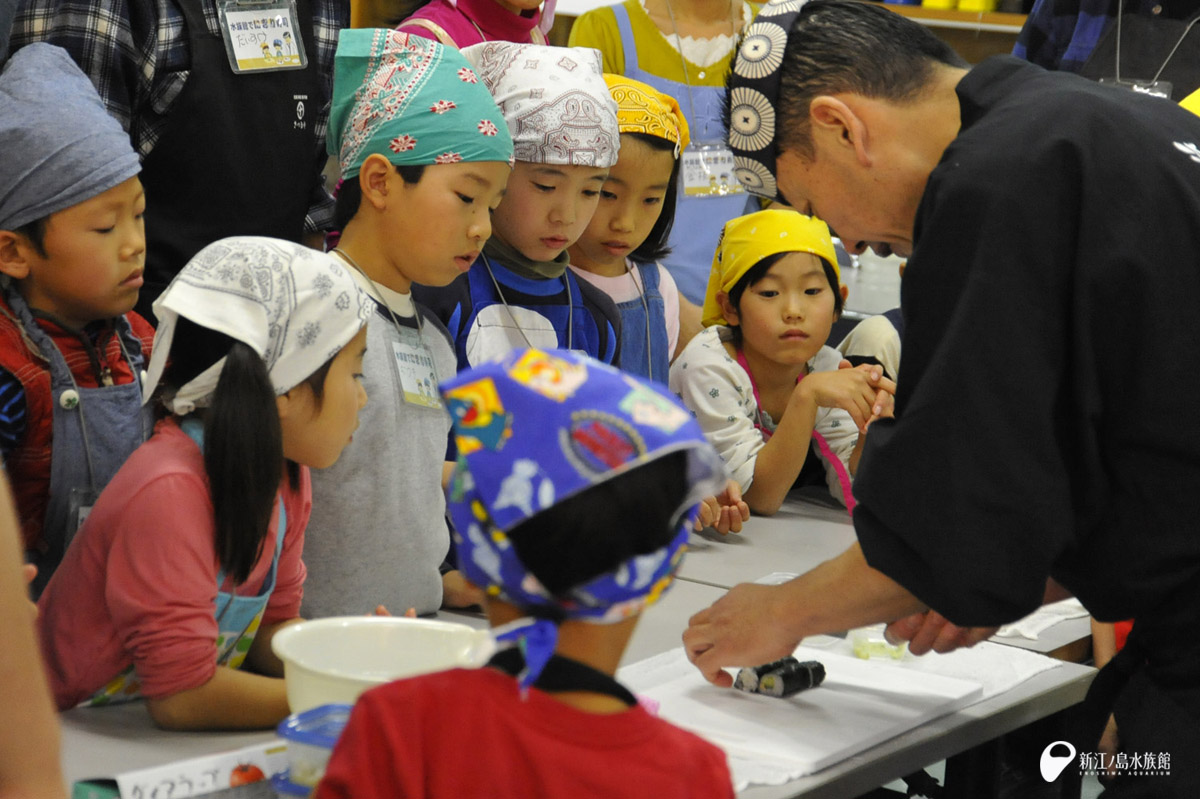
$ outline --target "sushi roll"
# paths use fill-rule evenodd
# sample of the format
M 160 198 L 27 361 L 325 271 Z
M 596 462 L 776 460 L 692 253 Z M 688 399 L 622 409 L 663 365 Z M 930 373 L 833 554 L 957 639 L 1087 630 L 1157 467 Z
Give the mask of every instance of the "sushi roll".
M 799 662 L 793 657 L 790 656 L 756 667 L 745 667 L 739 670 L 734 682 L 734 688 L 752 693 L 757 692 L 760 681 L 763 676 Z
M 814 661 L 799 662 L 792 659 L 791 663 L 759 677 L 756 692 L 768 696 L 783 698 L 789 697 L 801 691 L 819 686 L 825 678 L 825 669 L 821 663 Z

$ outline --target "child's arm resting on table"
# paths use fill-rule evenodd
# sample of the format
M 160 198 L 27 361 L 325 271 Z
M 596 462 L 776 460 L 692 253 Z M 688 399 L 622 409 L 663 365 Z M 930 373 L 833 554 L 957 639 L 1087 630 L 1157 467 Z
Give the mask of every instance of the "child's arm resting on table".
M 839 407 L 850 414 L 861 435 L 868 422 L 882 411 L 880 397 L 895 392 L 895 383 L 883 377 L 881 368 L 877 366 L 813 372 L 802 379 L 791 393 L 787 407 L 772 436 L 757 454 L 754 469 L 754 480 L 743 496 L 753 512 L 769 516 L 776 512 L 799 475 L 809 452 L 818 407 Z
M 272 728 L 289 713 L 284 681 L 279 678 L 218 666 L 209 680 L 202 685 L 158 699 L 147 699 L 147 707 L 154 722 L 163 729 L 172 730 L 263 729 Z

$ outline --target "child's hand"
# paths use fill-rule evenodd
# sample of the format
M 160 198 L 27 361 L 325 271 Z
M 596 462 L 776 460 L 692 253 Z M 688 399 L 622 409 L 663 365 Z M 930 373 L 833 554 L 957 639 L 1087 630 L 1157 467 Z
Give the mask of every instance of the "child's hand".
M 846 410 L 851 416 L 860 432 L 865 432 L 867 424 L 886 410 L 887 403 L 883 396 L 893 394 L 895 390 L 895 384 L 883 376 L 881 367 L 874 365 L 865 365 L 850 368 L 847 361 L 847 366 L 831 372 L 817 372 L 807 375 L 798 385 L 792 400 L 810 401 L 819 407 L 837 407 Z
M 380 604 L 376 608 L 369 616 L 391 617 L 392 615 L 384 605 Z M 414 608 L 409 608 L 403 615 L 408 618 L 416 618 L 417 614 Z
M 891 381 L 886 381 L 891 384 L 890 388 L 881 386 L 876 393 L 876 400 L 872 408 L 873 414 L 867 425 L 879 418 L 892 418 L 894 411 L 894 396 L 895 384 Z M 871 365 L 863 365 L 856 367 L 848 360 L 843 359 L 839 364 L 839 369 L 867 368 L 872 369 Z
M 482 590 L 464 577 L 459 570 L 451 570 L 442 575 L 443 589 L 442 607 L 449 609 L 464 609 L 482 605 L 485 596 Z
M 749 519 L 750 514 L 748 504 L 742 500 L 739 484 L 733 480 L 729 480 L 724 491 L 717 495 L 704 498 L 699 505 L 699 514 L 694 525 L 696 532 L 710 526 L 722 535 L 730 532 L 739 533 L 743 523 Z

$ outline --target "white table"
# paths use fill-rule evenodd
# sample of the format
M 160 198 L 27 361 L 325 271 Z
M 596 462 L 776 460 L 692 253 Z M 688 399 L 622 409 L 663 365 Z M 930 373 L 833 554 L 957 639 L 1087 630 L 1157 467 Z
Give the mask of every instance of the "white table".
M 755 516 L 744 526 L 742 533 L 723 536 L 711 531 L 701 534 L 692 534 L 680 574 L 682 579 L 727 589 L 744 582 L 753 582 L 774 572 L 803 573 L 840 554 L 856 540 L 850 516 L 843 508 L 832 508 L 797 499 L 793 495 L 786 500 L 778 513 L 771 517 Z M 992 638 L 993 642 L 1047 654 L 1091 637 L 1089 617 L 1063 620 L 1041 633 L 1036 641 L 1017 637 Z
M 741 793 L 745 799 L 780 799 L 784 797 L 851 797 L 992 739 L 1082 700 L 1095 670 L 1069 663 L 1038 675 L 1012 691 L 931 722 L 811 776 L 780 786 L 755 786 Z M 718 599 L 730 585 L 760 577 L 773 570 L 800 571 L 840 552 L 854 537 L 844 511 L 790 502 L 786 508 L 773 519 L 755 519 L 744 539 L 712 543 L 709 548 L 693 548 L 686 558 L 681 577 L 661 601 L 644 611 L 622 663 L 631 663 L 681 645 L 681 636 L 689 617 Z M 167 733 L 154 728 L 143 705 L 137 703 L 115 707 L 71 710 L 63 715 L 63 767 L 68 782 L 239 748 L 273 739 L 273 732 L 235 733 Z M 439 617 L 480 627 L 487 625 L 480 614 L 440 613 Z M 719 584 L 696 581 L 705 576 Z

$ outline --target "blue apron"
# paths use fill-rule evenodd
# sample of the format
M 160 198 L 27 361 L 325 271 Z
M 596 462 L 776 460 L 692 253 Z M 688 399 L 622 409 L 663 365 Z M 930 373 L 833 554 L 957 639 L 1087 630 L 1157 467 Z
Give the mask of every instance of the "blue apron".
M 669 243 L 671 254 L 662 260 L 683 295 L 698 306 L 703 304 L 713 258 L 721 231 L 728 220 L 757 209 L 753 197 L 745 194 L 703 197 L 687 197 L 679 185 L 675 219 Z M 620 34 L 624 55 L 626 77 L 643 82 L 677 99 L 685 116 L 691 113 L 687 84 L 659 77 L 638 68 L 637 48 L 627 10 L 622 4 L 613 7 Z M 719 86 L 693 86 L 690 90 L 696 118 L 688 117 L 691 141 L 695 143 L 727 141 L 721 115 L 726 88 Z
M 81 516 L 95 501 L 99 494 L 135 449 L 149 437 L 153 424 L 151 407 L 143 405 L 141 373 L 145 364 L 141 345 L 124 316 L 116 319 L 115 328 L 122 353 L 135 378 L 128 384 L 80 389 L 61 353 L 51 338 L 36 322 L 27 304 L 15 290 L 7 294 L 9 304 L 25 332 L 49 364 L 52 396 L 51 469 L 48 501 L 40 546 L 28 556 L 39 571 L 30 591 L 36 599 L 48 582 L 83 520 Z
M 242 596 L 220 590 L 226 580 L 226 573 L 222 568 L 217 575 L 218 592 L 214 608 L 218 628 L 216 665 L 237 669 L 241 667 L 252 645 L 276 583 L 277 572 L 287 525 L 286 509 L 281 497 L 277 500 L 279 511 L 275 550 L 269 571 L 258 594 L 253 596 Z M 130 701 L 141 698 L 140 685 L 134 666 L 130 665 L 120 674 L 82 703 L 81 706 L 96 706 Z M 185 419 L 180 427 L 203 450 L 203 424 L 195 419 Z
M 634 268 L 638 269 L 641 285 L 641 297 L 616 304 L 622 320 L 621 352 L 619 364 L 624 371 L 667 384 L 670 357 L 665 315 L 665 305 L 659 286 L 659 272 L 657 264 L 645 264 L 633 263 Z
M 471 310 L 456 334 L 455 348 L 460 370 L 476 366 L 485 361 L 500 357 L 509 350 L 528 347 L 571 349 L 609 363 L 613 358 L 601 349 L 601 333 L 591 312 L 585 304 L 579 282 L 568 268 L 561 277 L 552 280 L 528 278 L 518 275 L 498 261 L 481 254 L 467 273 Z M 497 293 L 496 283 L 505 295 L 509 307 L 517 310 L 515 314 L 502 313 L 499 317 L 505 326 L 490 324 L 476 332 L 476 336 L 486 336 L 488 343 L 482 354 L 470 350 L 469 343 L 480 313 L 489 307 L 506 305 Z M 513 291 L 539 297 L 553 297 L 569 293 L 570 304 L 560 300 L 541 304 L 524 304 L 512 296 Z M 510 323 L 525 320 L 520 329 Z M 531 319 L 540 323 L 538 327 L 527 324 Z M 487 269 L 488 264 L 495 279 L 494 285 Z

